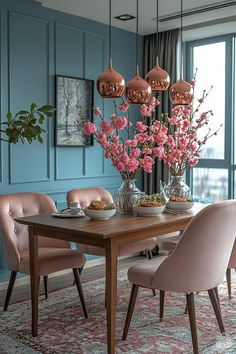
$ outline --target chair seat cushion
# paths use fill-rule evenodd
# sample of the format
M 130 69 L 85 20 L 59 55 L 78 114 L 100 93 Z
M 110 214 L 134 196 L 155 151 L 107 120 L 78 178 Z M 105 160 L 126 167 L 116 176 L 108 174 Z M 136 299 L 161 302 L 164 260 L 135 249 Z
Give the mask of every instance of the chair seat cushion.
M 66 248 L 56 248 L 42 247 L 38 249 L 38 253 L 39 275 L 45 275 L 66 269 L 79 268 L 83 266 L 86 260 L 84 255 L 78 250 L 73 250 Z M 26 274 L 30 274 L 29 255 L 29 251 L 27 250 L 20 253 L 20 259 L 19 272 Z
M 118 250 L 118 256 L 122 256 L 129 255 L 144 251 L 152 250 L 156 245 L 156 237 L 145 240 L 137 241 L 138 242 L 133 242 L 124 246 L 120 246 Z M 78 246 L 78 250 L 83 253 L 92 254 L 101 256 L 105 256 L 105 249 L 99 247 L 80 244 Z
M 154 275 L 156 271 L 160 265 L 168 256 L 159 256 L 161 257 L 156 257 L 150 260 L 143 262 L 141 262 L 129 268 L 128 273 L 128 278 L 131 283 L 141 286 L 149 288 L 152 288 L 152 280 Z

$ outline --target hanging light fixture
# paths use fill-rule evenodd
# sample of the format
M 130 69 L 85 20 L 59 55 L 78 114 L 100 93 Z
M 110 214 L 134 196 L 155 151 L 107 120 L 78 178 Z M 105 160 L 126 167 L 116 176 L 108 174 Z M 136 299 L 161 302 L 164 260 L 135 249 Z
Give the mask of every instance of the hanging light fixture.
M 168 73 L 159 66 L 158 53 L 158 29 L 159 15 L 159 11 L 158 0 L 157 0 L 157 4 L 156 23 L 156 66 L 148 72 L 145 78 L 147 82 L 151 85 L 152 91 L 166 91 L 168 88 L 170 84 L 170 78 Z
M 139 72 L 138 58 L 139 52 L 139 46 L 138 29 L 139 7 L 138 0 L 137 1 L 137 9 L 136 30 L 136 76 L 129 81 L 126 86 L 125 91 L 125 95 L 129 103 L 137 103 L 141 104 L 148 103 L 150 100 L 152 96 L 152 92 L 151 87 L 148 82 L 140 77 Z
M 125 88 L 125 81 L 122 75 L 113 69 L 112 65 L 111 50 L 111 0 L 109 0 L 109 65 L 107 70 L 105 71 L 98 77 L 97 82 L 97 89 L 100 95 L 104 98 L 117 98 L 122 96 L 124 92 Z
M 176 105 L 187 105 L 191 103 L 193 99 L 193 89 L 191 85 L 187 82 L 183 80 L 183 0 L 181 0 L 181 16 L 180 14 L 181 20 L 181 29 L 180 27 L 181 35 L 181 59 L 180 74 L 180 78 L 176 83 L 171 86 L 169 93 L 171 102 Z

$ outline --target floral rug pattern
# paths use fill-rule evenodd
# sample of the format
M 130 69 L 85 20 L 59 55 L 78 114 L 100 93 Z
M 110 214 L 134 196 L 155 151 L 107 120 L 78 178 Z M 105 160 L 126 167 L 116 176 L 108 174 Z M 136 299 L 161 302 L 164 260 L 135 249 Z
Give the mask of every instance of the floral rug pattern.
M 0 354 L 106 354 L 106 314 L 104 304 L 104 278 L 93 282 L 85 283 L 83 287 L 88 311 L 89 319 L 84 318 L 76 288 L 72 287 L 50 293 L 48 301 L 40 297 L 39 322 L 39 334 L 37 338 L 33 338 L 30 333 L 31 325 L 31 310 L 30 301 L 26 301 L 10 306 L 8 312 L 0 314 Z M 184 315 L 185 303 L 185 298 L 184 294 L 167 293 L 165 303 L 165 315 L 163 323 L 159 323 L 159 296 L 154 297 L 150 290 L 140 289 L 129 333 L 126 341 L 121 340 L 130 292 L 130 285 L 126 278 L 126 270 L 119 273 L 117 312 L 117 353 L 141 354 L 148 353 L 169 354 L 192 353 L 192 346 L 188 315 Z M 224 283 L 219 289 L 223 316 L 227 335 L 221 336 L 209 301 L 207 293 L 201 293 L 195 296 L 195 300 L 199 345 L 201 354 L 231 354 L 236 353 L 236 292 L 231 300 L 228 300 L 226 287 Z

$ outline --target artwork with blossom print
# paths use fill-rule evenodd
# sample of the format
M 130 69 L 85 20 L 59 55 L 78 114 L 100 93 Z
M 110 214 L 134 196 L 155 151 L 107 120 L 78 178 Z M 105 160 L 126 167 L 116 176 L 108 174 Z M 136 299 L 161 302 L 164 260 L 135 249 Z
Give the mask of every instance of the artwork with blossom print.
M 91 136 L 90 137 L 84 134 L 83 128 L 86 121 L 92 121 L 93 114 L 92 110 L 93 104 L 93 81 L 91 80 L 70 77 L 62 76 L 56 76 L 57 100 L 56 109 L 57 113 L 56 124 L 56 146 L 88 146 L 92 145 L 93 140 Z

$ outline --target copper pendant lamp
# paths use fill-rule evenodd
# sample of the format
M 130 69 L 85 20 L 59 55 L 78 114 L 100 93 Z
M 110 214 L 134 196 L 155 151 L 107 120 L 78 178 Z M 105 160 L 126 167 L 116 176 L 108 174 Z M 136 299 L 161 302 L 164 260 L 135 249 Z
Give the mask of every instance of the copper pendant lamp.
M 125 90 L 125 95 L 129 103 L 138 104 L 142 104 L 147 103 L 151 100 L 152 94 L 151 86 L 150 86 L 148 82 L 140 77 L 139 73 L 138 56 L 139 52 L 139 48 L 138 41 L 139 43 L 138 32 L 138 27 L 139 7 L 138 0 L 137 1 L 137 9 L 136 30 L 136 59 L 137 65 L 136 74 L 127 84 Z
M 193 99 L 193 88 L 190 83 L 187 82 L 183 80 L 183 37 L 182 39 L 183 31 L 183 0 L 181 0 L 181 29 L 181 63 L 180 74 L 180 78 L 176 83 L 172 85 L 169 91 L 170 98 L 171 102 L 175 105 L 190 105 Z
M 106 71 L 103 72 L 97 79 L 97 89 L 100 95 L 104 98 L 117 98 L 122 96 L 124 92 L 125 88 L 125 81 L 122 75 L 113 69 L 112 65 L 111 50 L 111 0 L 109 0 L 109 65 Z
M 156 66 L 148 72 L 145 78 L 147 82 L 151 85 L 152 91 L 166 91 L 168 88 L 170 84 L 170 78 L 168 73 L 159 66 L 158 53 L 158 31 L 159 11 L 158 0 L 157 0 L 157 4 L 156 25 Z

